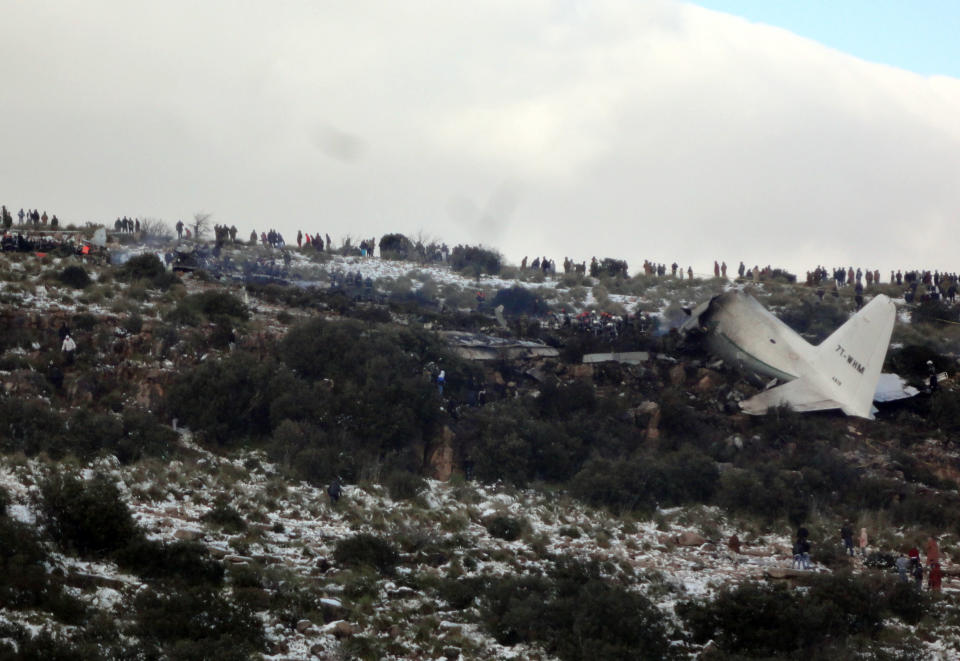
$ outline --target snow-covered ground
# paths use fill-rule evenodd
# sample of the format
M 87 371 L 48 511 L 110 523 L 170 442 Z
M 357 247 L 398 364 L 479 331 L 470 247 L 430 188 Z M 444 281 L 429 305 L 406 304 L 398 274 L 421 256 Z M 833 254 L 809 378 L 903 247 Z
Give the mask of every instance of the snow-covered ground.
M 182 441 L 189 457 L 168 463 L 149 461 L 122 467 L 109 457 L 84 467 L 84 475 L 107 474 L 117 483 L 136 520 L 154 540 L 196 539 L 229 566 L 248 564 L 313 579 L 328 611 L 337 614 L 337 620 L 303 622 L 293 629 L 267 612 L 261 613 L 270 642 L 279 652 L 268 659 L 311 658 L 311 654 L 333 652 L 339 647 L 337 621 L 346 619 L 354 635 L 392 636 L 411 649 L 419 649 L 413 632 L 425 626 L 448 646 L 463 650 L 464 658 L 528 658 L 534 651 L 523 646 L 503 647 L 478 627 L 471 608 L 461 612 L 436 602 L 433 609 L 422 606 L 435 601 L 426 594 L 402 585 L 404 576 L 425 575 L 445 576 L 455 569 L 465 575 L 542 574 L 549 566 L 551 554 L 601 561 L 601 565 L 647 594 L 671 621 L 675 602 L 691 598 L 708 597 L 725 585 L 791 566 L 789 530 L 756 537 L 728 522 L 718 509 L 706 507 L 660 509 L 650 521 L 616 517 L 560 496 L 496 486 L 428 481 L 427 491 L 412 501 L 393 501 L 381 486 L 346 485 L 340 503 L 332 505 L 323 489 L 306 483 L 285 483 L 276 467 L 254 452 L 225 458 L 200 449 L 184 434 Z M 404 619 L 405 627 L 387 633 L 370 624 L 378 617 L 359 618 L 344 594 L 343 576 L 332 557 L 336 542 L 360 531 L 389 536 L 402 529 L 440 542 L 457 540 L 443 564 L 424 563 L 414 554 L 402 555 L 397 579 L 380 580 L 373 615 Z M 82 561 L 55 554 L 62 569 L 107 578 L 107 583 L 82 594 L 91 605 L 122 616 L 140 585 L 137 577 L 122 573 L 111 563 Z M 37 521 L 38 485 L 57 466 L 25 459 L 0 461 L 0 484 L 11 496 L 10 515 L 29 524 Z M 222 496 L 249 521 L 249 531 L 231 535 L 202 519 Z M 492 537 L 483 523 L 498 513 L 524 519 L 530 528 L 519 540 L 507 541 Z M 958 658 L 960 641 L 946 637 L 928 644 L 929 658 Z M 740 553 L 731 552 L 726 542 L 734 533 L 744 542 Z M 2 618 L 24 623 L 23 612 L 3 611 Z M 316 572 L 322 558 L 333 566 L 325 573 Z M 814 571 L 828 571 L 814 564 Z

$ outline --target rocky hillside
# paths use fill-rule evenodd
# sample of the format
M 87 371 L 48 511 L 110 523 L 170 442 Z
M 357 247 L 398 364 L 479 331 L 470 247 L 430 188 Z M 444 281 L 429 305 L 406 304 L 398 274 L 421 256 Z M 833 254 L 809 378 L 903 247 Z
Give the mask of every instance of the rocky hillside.
M 3 494 L 0 647 L 9 658 L 524 658 L 756 658 L 797 655 L 825 658 L 855 653 L 878 658 L 955 658 L 960 652 L 955 556 L 960 552 L 955 433 L 960 427 L 960 398 L 953 388 L 957 331 L 938 320 L 951 311 L 902 307 L 887 367 L 922 387 L 929 359 L 947 375 L 936 392 L 882 407 L 875 422 L 835 414 L 742 416 L 736 404 L 758 388 L 670 331 L 683 310 L 734 283 L 639 276 L 547 275 L 507 268 L 498 275 L 462 275 L 443 262 L 420 263 L 238 246 L 192 256 L 173 272 L 158 258 L 174 248 L 114 247 L 116 265 L 92 263 L 67 254 L 4 253 L 0 258 L 0 439 Z M 812 339 L 824 336 L 853 310 L 853 291 L 820 298 L 813 289 L 772 281 L 745 284 L 763 302 Z M 931 534 L 939 540 L 942 590 L 918 590 L 898 580 L 894 560 L 903 549 L 925 546 Z M 843 521 L 868 531 L 869 547 L 852 559 L 843 554 L 838 534 Z M 811 531 L 813 569 L 793 570 L 791 545 L 798 526 Z M 73 357 L 60 349 L 64 331 L 78 343 Z M 342 487 L 337 502 L 326 491 L 335 479 Z

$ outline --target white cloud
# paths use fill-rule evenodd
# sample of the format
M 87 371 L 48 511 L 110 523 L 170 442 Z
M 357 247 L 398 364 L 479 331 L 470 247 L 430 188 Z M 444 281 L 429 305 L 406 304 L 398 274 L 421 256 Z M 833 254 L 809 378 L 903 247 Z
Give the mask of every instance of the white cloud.
M 560 1 L 457 3 L 423 0 L 394 3 L 281 2 L 127 3 L 103 0 L 81 4 L 45 2 L 7 4 L 0 48 L 0 71 L 5 100 L 0 109 L 0 193 L 9 207 L 36 206 L 77 221 L 132 213 L 175 220 L 203 208 L 246 232 L 272 226 L 292 236 L 301 225 L 337 236 L 423 231 L 452 243 L 466 241 L 498 246 L 517 262 L 523 254 L 626 257 L 636 267 L 644 257 L 708 270 L 714 258 L 806 268 L 817 263 L 954 268 L 948 233 L 960 206 L 960 80 L 918 75 L 854 58 L 777 29 L 676 2 Z

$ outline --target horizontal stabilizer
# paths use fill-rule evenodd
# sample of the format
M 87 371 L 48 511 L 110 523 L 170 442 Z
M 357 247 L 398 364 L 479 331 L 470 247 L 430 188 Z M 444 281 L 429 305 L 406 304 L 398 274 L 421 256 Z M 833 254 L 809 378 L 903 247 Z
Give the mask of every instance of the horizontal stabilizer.
M 763 415 L 771 408 L 787 405 L 793 410 L 799 412 L 806 412 L 842 408 L 841 404 L 816 388 L 805 379 L 801 378 L 789 382 L 783 385 L 766 390 L 746 400 L 740 401 L 740 408 L 750 415 Z

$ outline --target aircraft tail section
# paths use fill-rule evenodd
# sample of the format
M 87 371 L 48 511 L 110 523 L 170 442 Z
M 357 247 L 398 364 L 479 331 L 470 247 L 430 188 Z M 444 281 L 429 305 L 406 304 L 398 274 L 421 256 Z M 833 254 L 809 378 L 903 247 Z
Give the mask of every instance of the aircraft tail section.
M 749 414 L 761 414 L 778 405 L 788 405 L 796 411 L 812 411 L 839 408 L 849 415 L 873 418 L 873 402 L 895 319 L 896 307 L 885 295 L 878 295 L 816 348 L 810 371 L 794 380 L 761 393 L 741 403 L 741 408 Z
M 817 347 L 814 365 L 819 375 L 826 380 L 826 387 L 832 398 L 841 403 L 841 407 L 846 414 L 872 418 L 872 404 L 895 321 L 896 307 L 885 295 L 878 295 Z
M 832 399 L 820 389 L 813 385 L 807 378 L 799 378 L 784 384 L 764 391 L 740 403 L 741 410 L 752 415 L 763 415 L 771 408 L 786 405 L 796 412 L 806 412 L 842 408 L 842 404 Z

